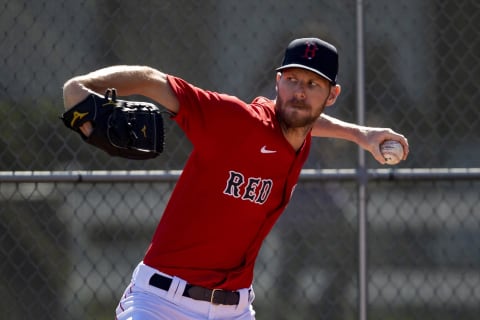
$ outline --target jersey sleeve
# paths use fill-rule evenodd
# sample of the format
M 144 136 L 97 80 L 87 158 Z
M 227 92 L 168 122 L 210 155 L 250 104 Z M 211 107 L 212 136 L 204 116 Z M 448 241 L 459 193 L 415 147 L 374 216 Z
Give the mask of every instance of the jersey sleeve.
M 194 146 L 209 141 L 211 142 L 213 137 L 220 135 L 226 134 L 230 131 L 242 126 L 242 118 L 246 119 L 246 114 L 249 113 L 247 104 L 236 97 L 201 89 L 196 87 L 180 78 L 168 75 L 168 81 L 179 102 L 179 111 L 173 118 L 185 133 Z

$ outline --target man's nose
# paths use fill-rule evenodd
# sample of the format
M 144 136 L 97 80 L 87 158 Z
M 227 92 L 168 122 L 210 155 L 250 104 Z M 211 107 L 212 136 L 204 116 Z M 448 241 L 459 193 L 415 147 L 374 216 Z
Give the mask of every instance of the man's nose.
M 305 99 L 306 95 L 305 90 L 305 84 L 302 82 L 298 82 L 295 88 L 294 94 L 297 99 Z

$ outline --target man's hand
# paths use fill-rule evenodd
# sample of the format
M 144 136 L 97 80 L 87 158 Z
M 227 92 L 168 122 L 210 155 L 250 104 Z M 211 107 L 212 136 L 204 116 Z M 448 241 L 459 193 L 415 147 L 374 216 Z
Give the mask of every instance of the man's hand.
M 385 128 L 362 126 L 352 123 L 346 122 L 330 116 L 322 114 L 313 126 L 312 135 L 318 137 L 325 137 L 342 139 L 354 142 L 364 149 L 370 152 L 377 161 L 382 164 L 386 164 L 386 162 L 380 151 L 380 145 L 387 140 L 394 140 L 399 142 L 403 145 L 404 152 L 403 161 L 408 157 L 409 149 L 408 140 L 402 135 L 397 133 L 391 129 Z
M 399 142 L 402 144 L 404 151 L 404 155 L 402 160 L 406 160 L 409 153 L 409 147 L 408 140 L 402 135 L 393 131 L 392 129 L 386 128 L 365 127 L 362 131 L 363 131 L 363 136 L 359 138 L 358 143 L 362 148 L 370 152 L 375 159 L 380 163 L 385 165 L 386 161 L 380 151 L 380 146 L 384 141 L 389 140 L 394 140 Z
M 164 151 L 164 129 L 163 120 L 160 109 L 152 103 L 141 101 L 137 102 L 116 99 L 116 89 L 108 89 L 103 97 L 93 92 L 82 101 L 65 111 L 60 118 L 68 128 L 80 134 L 84 141 L 106 152 L 110 155 L 133 159 L 142 160 L 154 158 Z M 65 107 L 68 108 L 71 101 L 65 100 Z
M 93 127 L 90 121 L 88 121 L 81 125 L 79 128 L 85 137 L 89 137 L 93 131 Z

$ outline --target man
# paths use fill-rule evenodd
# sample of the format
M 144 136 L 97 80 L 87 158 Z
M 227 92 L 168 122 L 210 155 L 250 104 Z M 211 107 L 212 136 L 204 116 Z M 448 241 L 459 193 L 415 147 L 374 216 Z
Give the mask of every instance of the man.
M 134 271 L 131 284 L 127 288 L 116 310 L 117 319 L 254 319 L 255 315 L 252 305 L 254 295 L 252 287 L 254 264 L 263 241 L 290 200 L 302 167 L 308 155 L 312 136 L 341 138 L 355 142 L 368 151 L 380 162 L 384 162 L 378 147 L 384 140 L 398 140 L 404 145 L 406 159 L 409 144 L 405 138 L 389 129 L 357 126 L 322 114 L 324 108 L 334 104 L 342 88 L 337 84 L 338 56 L 334 46 L 317 38 L 304 38 L 292 41 L 286 50 L 282 65 L 277 69 L 276 82 L 277 97 L 274 101 L 260 96 L 249 105 L 235 97 L 197 88 L 181 79 L 144 66 L 113 66 L 71 79 L 64 85 L 64 102 L 67 110 L 90 94 L 104 92 L 108 88 L 116 88 L 119 95 L 126 96 L 136 94 L 149 97 L 173 113 L 172 117 L 184 131 L 192 143 L 193 149 L 168 203 L 143 260 Z M 87 137 L 93 129 L 87 123 L 81 129 Z

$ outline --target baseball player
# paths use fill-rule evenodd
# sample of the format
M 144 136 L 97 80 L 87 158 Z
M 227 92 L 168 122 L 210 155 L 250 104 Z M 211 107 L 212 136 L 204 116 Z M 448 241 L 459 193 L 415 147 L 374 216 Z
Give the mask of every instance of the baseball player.
M 404 160 L 408 153 L 407 138 L 389 129 L 360 126 L 342 121 L 322 114 L 325 108 L 334 104 L 342 89 L 337 83 L 338 57 L 336 47 L 318 38 L 303 38 L 292 41 L 287 47 L 283 61 L 276 74 L 276 99 L 258 97 L 249 104 L 233 96 L 201 89 L 179 78 L 145 66 L 112 66 L 70 79 L 64 86 L 64 108 L 69 109 L 90 94 L 97 94 L 114 87 L 120 96 L 143 95 L 163 106 L 172 113 L 172 118 L 183 130 L 193 145 L 193 149 L 168 203 L 144 257 L 134 271 L 131 280 L 116 309 L 116 320 L 135 319 L 255 319 L 253 290 L 254 264 L 263 241 L 289 202 L 298 180 L 301 169 L 308 156 L 313 137 L 332 137 L 353 141 L 370 152 L 377 161 L 384 163 L 379 147 L 384 140 L 397 140 L 404 146 Z M 83 134 L 88 137 L 94 128 L 88 121 L 81 128 Z

